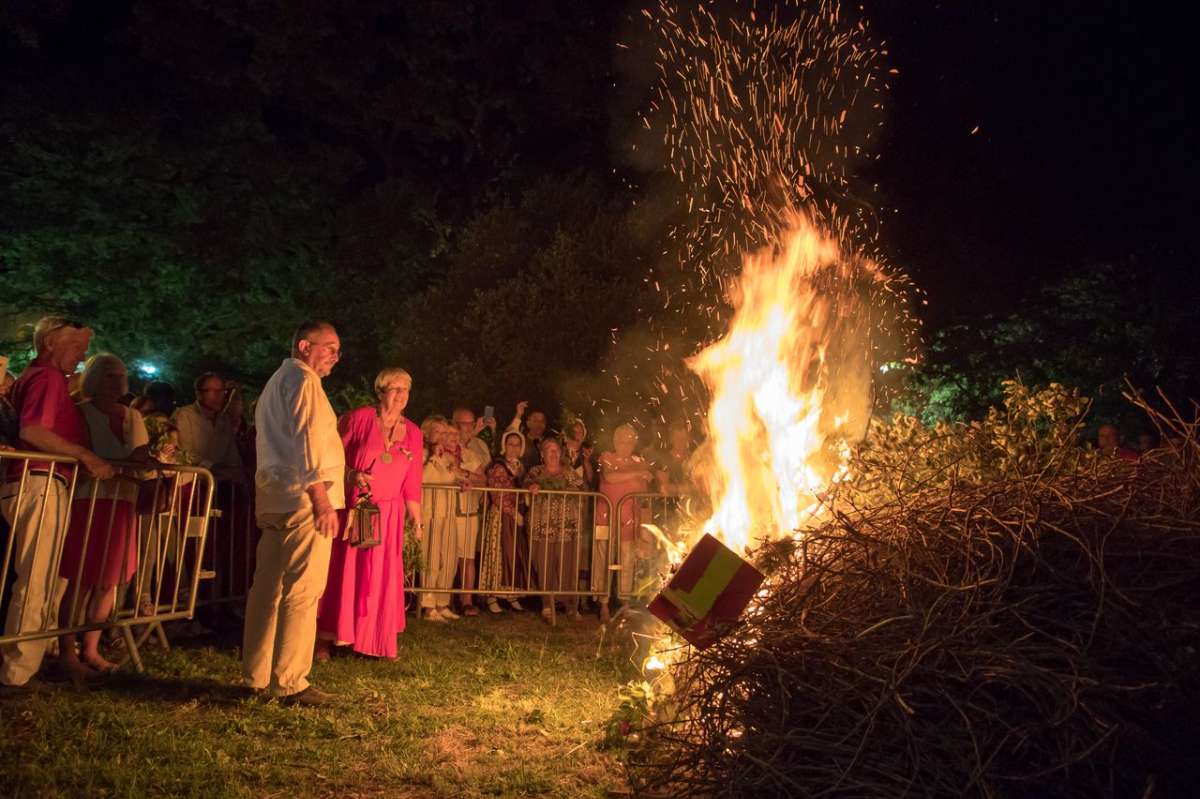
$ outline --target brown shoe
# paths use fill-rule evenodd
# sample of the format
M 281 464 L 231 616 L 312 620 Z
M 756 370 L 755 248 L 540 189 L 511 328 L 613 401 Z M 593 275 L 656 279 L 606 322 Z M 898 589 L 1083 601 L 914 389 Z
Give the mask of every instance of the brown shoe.
M 333 704 L 338 701 L 337 695 L 322 691 L 310 685 L 309 687 L 300 692 L 283 697 L 281 701 L 288 705 L 314 706 L 324 706 Z

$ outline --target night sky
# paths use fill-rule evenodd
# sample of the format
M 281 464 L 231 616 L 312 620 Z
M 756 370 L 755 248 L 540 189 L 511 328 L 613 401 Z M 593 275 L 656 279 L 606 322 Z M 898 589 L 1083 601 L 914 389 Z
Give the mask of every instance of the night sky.
M 1196 248 L 1190 230 L 1197 173 L 1194 128 L 1186 122 L 1193 92 L 1194 50 L 1183 43 L 1184 30 L 1164 14 L 1130 2 L 876 2 L 866 10 L 876 32 L 888 41 L 891 61 L 898 69 L 878 177 L 882 192 L 896 210 L 883 237 L 895 256 L 930 293 L 933 314 L 963 314 L 1015 300 L 1023 286 L 1045 280 L 1066 267 L 1133 256 L 1178 273 L 1181 281 L 1190 281 Z

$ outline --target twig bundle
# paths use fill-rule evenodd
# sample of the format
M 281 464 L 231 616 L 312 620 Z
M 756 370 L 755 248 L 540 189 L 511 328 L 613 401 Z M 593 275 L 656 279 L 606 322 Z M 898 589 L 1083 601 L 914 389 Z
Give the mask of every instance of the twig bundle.
M 770 570 L 769 588 L 736 629 L 704 653 L 694 653 L 676 669 L 676 706 L 630 758 L 631 781 L 641 795 L 782 796 L 1134 796 L 1189 795 L 1200 782 L 1200 762 L 1186 746 L 1200 722 L 1200 444 L 1196 424 L 1148 410 L 1164 432 L 1168 446 L 1132 463 L 1099 457 L 1072 468 L 985 481 L 952 478 L 866 510 L 842 503 L 830 520 L 799 543 L 788 542 L 757 551 L 758 562 Z

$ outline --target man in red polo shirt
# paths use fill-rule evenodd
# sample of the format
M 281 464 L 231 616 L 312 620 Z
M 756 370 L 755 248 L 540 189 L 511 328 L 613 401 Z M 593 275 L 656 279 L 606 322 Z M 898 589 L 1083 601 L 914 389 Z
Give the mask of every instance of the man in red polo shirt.
M 69 487 L 74 466 L 46 461 L 9 461 L 8 478 L 0 492 L 0 509 L 10 524 L 14 540 L 12 554 L 16 575 L 4 629 L 7 635 L 48 628 L 56 618 L 61 579 L 52 573 L 52 563 L 67 531 Z M 35 359 L 12 387 L 11 395 L 19 420 L 19 448 L 73 457 L 99 480 L 113 477 L 113 466 L 90 451 L 86 425 L 69 395 L 66 375 L 74 372 L 88 348 L 92 330 L 60 317 L 43 317 L 34 329 Z M 0 645 L 0 684 L 11 687 L 23 686 L 38 672 L 49 638 Z

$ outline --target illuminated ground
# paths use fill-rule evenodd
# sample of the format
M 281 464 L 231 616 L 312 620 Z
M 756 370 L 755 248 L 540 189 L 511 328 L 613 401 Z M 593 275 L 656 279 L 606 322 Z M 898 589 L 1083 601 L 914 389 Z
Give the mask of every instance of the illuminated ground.
M 182 645 L 169 652 L 147 649 L 147 676 L 123 676 L 85 694 L 54 685 L 45 695 L 0 700 L 0 796 L 239 796 L 434 797 L 509 796 L 594 797 L 624 791 L 620 767 L 613 755 L 597 750 L 603 725 L 616 705 L 617 686 L 631 677 L 620 653 L 610 652 L 596 660 L 598 626 L 594 618 L 552 629 L 527 612 L 524 616 L 464 619 L 447 626 L 411 621 L 395 664 L 345 656 L 316 668 L 314 682 L 345 697 L 345 703 L 329 710 L 294 709 L 248 697 L 233 686 L 239 672 L 235 652 L 227 648 Z

